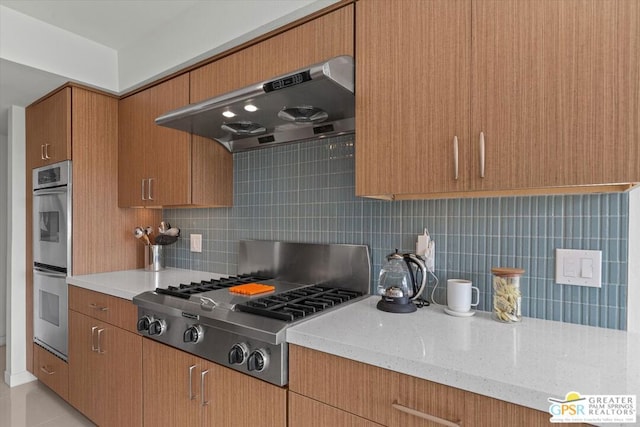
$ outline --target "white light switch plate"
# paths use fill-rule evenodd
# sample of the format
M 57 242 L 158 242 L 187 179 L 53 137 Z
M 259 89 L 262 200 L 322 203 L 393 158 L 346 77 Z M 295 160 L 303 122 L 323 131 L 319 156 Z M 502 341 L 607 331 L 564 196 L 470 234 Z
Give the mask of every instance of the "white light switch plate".
M 597 287 L 601 287 L 602 251 L 586 250 L 556 249 L 556 283 L 582 286 Z
M 200 234 L 191 234 L 190 237 L 190 248 L 191 252 L 202 252 L 202 235 Z

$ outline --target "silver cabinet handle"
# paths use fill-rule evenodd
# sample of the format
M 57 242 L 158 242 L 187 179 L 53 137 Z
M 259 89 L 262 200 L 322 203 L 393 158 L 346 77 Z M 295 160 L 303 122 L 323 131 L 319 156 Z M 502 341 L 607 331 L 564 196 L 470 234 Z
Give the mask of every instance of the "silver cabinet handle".
M 98 343 L 97 352 L 99 354 L 104 354 L 107 352 L 102 349 L 102 333 L 106 330 L 103 328 L 97 330 L 97 339 Z
M 48 146 L 49 148 L 50 144 L 45 144 L 45 157 L 47 160 L 52 158 L 49 155 L 48 150 Z
M 201 373 L 201 406 L 206 406 L 210 403 L 209 402 L 205 397 L 205 378 L 209 371 L 210 370 L 206 370 Z
M 459 175 L 459 151 L 458 140 L 457 136 L 454 136 L 453 142 L 454 164 L 454 179 L 458 181 Z
M 44 144 L 42 145 L 41 146 L 41 160 L 45 160 L 45 156 L 44 152 L 45 146 Z
M 100 306 L 94 303 L 90 303 L 89 306 L 91 308 L 95 310 L 98 310 L 104 312 L 104 311 L 108 311 L 109 308 L 105 306 Z
M 439 425 L 450 427 L 460 427 L 460 422 L 458 421 L 453 422 L 439 417 L 422 412 L 416 410 L 399 404 L 395 401 L 391 406 L 398 411 L 430 421 Z
M 93 326 L 91 329 L 91 350 L 94 352 L 98 352 L 98 348 L 95 344 L 96 340 L 96 335 L 95 333 L 98 328 L 98 326 Z
M 153 196 L 151 195 L 153 194 L 152 190 L 152 186 L 153 178 L 149 178 L 148 181 L 148 200 L 154 200 Z
M 479 144 L 480 154 L 480 177 L 483 178 L 485 177 L 485 142 L 484 133 L 480 132 Z
M 145 196 L 145 183 L 146 179 L 142 179 L 141 182 L 141 199 L 144 200 L 142 201 L 147 200 Z
M 196 396 L 193 392 L 193 371 L 196 367 L 198 365 L 193 365 L 189 367 L 189 389 L 188 393 L 189 397 L 189 400 L 193 400 L 197 397 Z
M 52 375 L 55 374 L 55 371 L 54 371 L 47 369 L 47 366 L 41 366 L 40 369 L 43 372 L 48 375 Z

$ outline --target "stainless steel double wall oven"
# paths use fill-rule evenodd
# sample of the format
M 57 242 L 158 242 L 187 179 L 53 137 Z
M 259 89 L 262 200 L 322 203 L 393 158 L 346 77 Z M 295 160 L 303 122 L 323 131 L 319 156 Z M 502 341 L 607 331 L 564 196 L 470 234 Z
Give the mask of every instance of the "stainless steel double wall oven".
M 71 188 L 72 174 L 71 161 L 67 160 L 62 162 L 34 169 L 33 174 L 33 260 L 34 304 L 34 341 L 63 359 L 67 360 L 68 340 L 68 295 L 66 278 L 71 272 L 71 223 L 72 213 Z

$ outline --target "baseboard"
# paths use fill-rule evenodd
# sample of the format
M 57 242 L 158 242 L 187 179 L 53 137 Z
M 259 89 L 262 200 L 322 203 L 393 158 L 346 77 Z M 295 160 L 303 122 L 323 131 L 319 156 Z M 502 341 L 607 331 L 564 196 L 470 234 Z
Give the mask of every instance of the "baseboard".
M 4 381 L 9 387 L 13 387 L 21 385 L 37 380 L 37 378 L 27 371 L 25 371 L 15 374 L 11 375 L 8 371 L 4 371 Z

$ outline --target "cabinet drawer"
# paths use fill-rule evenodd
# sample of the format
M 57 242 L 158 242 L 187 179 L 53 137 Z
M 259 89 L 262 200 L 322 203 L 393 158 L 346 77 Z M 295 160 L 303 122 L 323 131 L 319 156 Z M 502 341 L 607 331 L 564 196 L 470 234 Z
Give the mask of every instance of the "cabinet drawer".
M 137 333 L 136 327 L 137 319 L 137 308 L 131 301 L 97 292 L 69 285 L 69 309 L 133 332 Z
M 317 427 L 332 426 L 355 427 L 378 427 L 381 425 L 363 418 L 303 396 L 289 391 L 289 427 Z
M 455 423 L 460 422 L 464 416 L 465 392 L 461 390 L 339 357 L 293 345 L 290 345 L 290 369 L 289 386 L 292 391 L 381 424 L 391 426 L 421 426 L 434 425 L 424 418 L 444 420 Z
M 38 345 L 34 343 L 33 347 L 34 367 L 34 373 L 39 380 L 50 388 L 66 401 L 68 401 L 68 364 L 64 361 Z

